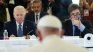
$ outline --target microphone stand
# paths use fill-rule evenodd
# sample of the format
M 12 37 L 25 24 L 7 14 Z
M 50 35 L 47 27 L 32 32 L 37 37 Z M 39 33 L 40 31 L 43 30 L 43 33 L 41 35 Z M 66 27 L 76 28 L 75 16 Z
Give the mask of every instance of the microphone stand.
M 30 39 L 30 35 L 29 34 L 34 30 L 30 30 L 32 31 L 29 31 L 26 35 L 25 39 Z

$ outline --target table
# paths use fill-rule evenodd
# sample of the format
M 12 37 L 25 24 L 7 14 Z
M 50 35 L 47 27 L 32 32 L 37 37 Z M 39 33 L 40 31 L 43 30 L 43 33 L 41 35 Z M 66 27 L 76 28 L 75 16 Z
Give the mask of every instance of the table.
M 35 45 L 39 44 L 39 43 L 38 39 L 33 39 L 35 38 L 29 39 L 25 39 L 21 37 L 19 37 L 19 38 L 7 40 L 0 40 L 0 52 L 26 52 L 24 50 L 27 48 L 29 48 Z M 85 46 L 84 45 L 84 39 L 83 38 L 71 37 L 66 37 L 68 38 L 64 38 L 61 40 L 70 41 L 72 43 L 82 47 L 87 47 Z M 93 52 L 93 48 L 86 48 L 90 51 L 88 52 Z
M 80 38 L 77 36 L 65 36 L 61 39 L 67 41 L 68 41 L 76 45 L 87 48 L 89 52 L 93 52 L 93 41 L 91 42 L 84 42 L 84 38 Z M 91 47 L 90 48 L 90 46 L 91 46 Z
M 36 39 L 20 39 L 22 38 L 18 39 L 14 40 L 15 39 L 11 40 L 13 39 L 9 40 L 0 40 L 0 52 L 25 52 L 26 49 L 38 44 L 39 44 L 38 40 Z

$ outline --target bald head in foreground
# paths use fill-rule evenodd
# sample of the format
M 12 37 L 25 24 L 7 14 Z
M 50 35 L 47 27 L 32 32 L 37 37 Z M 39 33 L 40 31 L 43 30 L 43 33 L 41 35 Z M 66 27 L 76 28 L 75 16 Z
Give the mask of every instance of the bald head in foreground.
M 65 41 L 60 38 L 61 36 L 62 31 L 63 33 L 62 29 L 62 25 L 60 21 L 57 17 L 51 15 L 47 15 L 43 17 L 42 17 L 38 23 L 37 26 L 37 34 L 42 37 L 39 38 L 42 38 L 41 42 L 42 43 L 38 45 L 31 48 L 30 48 L 28 52 L 86 52 L 88 51 L 84 48 L 80 47 L 76 45 L 74 45 L 69 42 Z

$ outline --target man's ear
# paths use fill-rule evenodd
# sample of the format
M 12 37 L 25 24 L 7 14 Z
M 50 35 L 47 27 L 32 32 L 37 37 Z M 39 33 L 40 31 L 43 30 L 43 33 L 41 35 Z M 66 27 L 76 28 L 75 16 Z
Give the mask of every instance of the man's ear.
M 37 28 L 36 32 L 37 36 L 39 39 L 39 41 L 42 41 L 42 37 L 40 32 Z
M 61 37 L 65 36 L 64 35 L 64 30 L 62 28 L 61 33 Z

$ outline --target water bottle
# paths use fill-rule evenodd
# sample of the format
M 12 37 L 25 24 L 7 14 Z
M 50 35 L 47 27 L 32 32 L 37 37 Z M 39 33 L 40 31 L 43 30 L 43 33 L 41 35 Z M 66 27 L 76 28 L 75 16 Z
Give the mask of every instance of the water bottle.
M 7 40 L 8 38 L 8 34 L 7 30 L 4 30 L 3 37 L 4 35 L 4 40 Z

